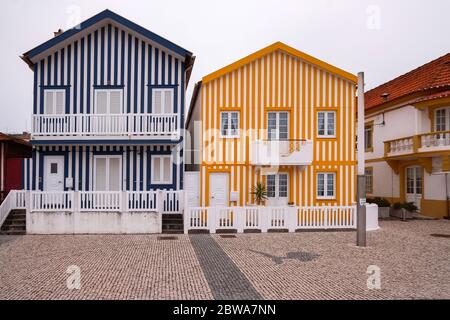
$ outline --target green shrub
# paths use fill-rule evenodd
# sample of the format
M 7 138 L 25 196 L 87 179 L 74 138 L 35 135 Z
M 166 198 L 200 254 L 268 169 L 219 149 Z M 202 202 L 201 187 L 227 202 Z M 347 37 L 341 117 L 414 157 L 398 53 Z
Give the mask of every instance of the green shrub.
M 416 212 L 418 209 L 416 205 L 412 202 L 402 202 L 404 203 L 396 202 L 398 203 L 394 203 L 393 208 L 397 210 L 402 208 L 410 212 Z
M 387 199 L 378 197 L 373 198 L 367 199 L 367 202 L 373 204 L 377 204 L 379 208 L 380 207 L 390 207 L 390 203 Z

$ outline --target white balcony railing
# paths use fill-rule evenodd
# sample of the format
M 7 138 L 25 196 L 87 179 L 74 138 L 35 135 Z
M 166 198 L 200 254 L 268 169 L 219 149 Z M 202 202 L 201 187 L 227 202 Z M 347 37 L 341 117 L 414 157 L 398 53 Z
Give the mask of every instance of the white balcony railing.
M 76 137 L 83 136 L 153 136 L 153 137 L 178 135 L 180 127 L 178 114 L 76 114 L 65 114 L 61 115 L 33 115 L 32 122 L 32 137 L 55 136 L 72 136 Z
M 258 140 L 251 143 L 250 161 L 252 165 L 268 166 L 291 165 L 311 165 L 313 158 L 313 145 L 312 141 L 304 140 Z

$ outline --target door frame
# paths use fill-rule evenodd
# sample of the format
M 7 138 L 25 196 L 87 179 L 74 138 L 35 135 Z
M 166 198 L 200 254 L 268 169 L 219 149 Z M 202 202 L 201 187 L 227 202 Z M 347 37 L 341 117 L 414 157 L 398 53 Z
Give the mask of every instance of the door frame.
M 200 172 L 198 171 L 185 171 L 184 176 L 184 190 L 186 193 L 187 195 L 187 190 L 186 185 L 187 177 L 195 177 L 196 180 L 197 178 L 198 186 L 198 187 L 196 191 L 198 199 L 197 206 L 201 206 L 201 183 Z M 186 202 L 188 200 L 186 195 Z
M 211 192 L 212 188 L 211 187 L 211 175 L 218 174 L 223 174 L 227 176 L 227 182 L 226 191 L 227 189 L 226 196 L 227 200 L 226 202 L 226 206 L 229 206 L 230 183 L 230 175 L 231 177 L 230 170 L 212 170 L 208 172 L 207 173 L 207 179 L 206 184 L 207 188 L 206 193 L 206 206 L 210 206 Z
M 279 175 L 283 174 L 287 176 L 287 190 L 286 203 L 284 204 L 275 204 L 272 206 L 282 206 L 286 205 L 287 206 L 290 201 L 291 187 L 290 180 L 291 182 L 290 172 L 286 171 L 281 171 L 274 173 L 265 175 L 265 183 L 266 189 L 268 185 L 267 180 L 267 176 L 271 175 L 275 175 L 276 176 L 275 183 L 275 195 L 278 195 L 279 191 Z M 284 196 L 283 198 L 277 197 L 268 197 L 267 203 L 268 201 L 269 203 L 271 199 L 276 202 L 280 201 L 280 199 L 284 199 Z
M 42 190 L 45 191 L 57 191 L 55 190 L 48 190 L 47 187 L 48 180 L 47 177 L 49 177 L 48 166 L 48 162 L 52 159 L 57 158 L 61 160 L 62 166 L 61 168 L 62 172 L 62 190 L 58 190 L 58 192 L 61 191 L 65 191 L 65 162 L 65 156 L 63 155 L 44 155 L 43 158 L 43 164 L 44 168 L 43 173 L 44 175 L 42 181 Z
M 289 111 L 283 110 L 278 111 L 274 110 L 271 110 L 266 112 L 266 121 L 265 125 L 266 125 L 267 136 L 267 140 L 269 140 L 269 114 L 277 114 L 276 119 L 277 130 L 276 131 L 276 139 L 271 140 L 273 141 L 282 141 L 289 140 L 290 138 L 290 129 L 291 131 L 290 124 L 290 120 L 291 116 Z M 286 113 L 287 115 L 287 138 L 284 140 L 280 140 L 279 135 L 279 125 L 280 119 L 279 114 L 281 114 L 282 113 Z
M 403 196 L 403 201 L 407 201 L 407 169 L 410 168 L 420 168 L 422 175 L 422 180 L 421 184 L 422 192 L 420 198 L 420 206 L 419 211 L 421 210 L 422 206 L 422 202 L 424 198 L 424 182 L 425 176 L 424 178 L 425 172 L 423 166 L 415 164 L 410 164 L 412 165 L 407 165 L 402 169 L 403 173 L 403 186 L 404 184 L 402 198 Z M 416 186 L 414 186 L 414 190 L 416 191 Z M 418 194 L 414 193 L 415 197 Z

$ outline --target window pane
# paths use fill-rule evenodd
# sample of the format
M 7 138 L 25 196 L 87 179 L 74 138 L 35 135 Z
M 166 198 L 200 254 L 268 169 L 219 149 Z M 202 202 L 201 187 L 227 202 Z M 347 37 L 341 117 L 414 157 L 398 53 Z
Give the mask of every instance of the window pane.
M 96 161 L 96 166 L 95 175 L 96 179 L 95 188 L 96 191 L 107 191 L 106 184 L 106 179 L 107 175 L 106 168 L 106 158 L 97 158 Z
M 319 112 L 318 115 L 318 135 L 325 135 L 325 113 L 323 112 Z
M 334 174 L 328 174 L 327 177 L 327 196 L 331 197 L 334 196 Z
M 231 114 L 231 134 L 232 136 L 236 136 L 238 134 L 239 124 L 239 117 L 238 113 L 234 112 L 232 113 Z
M 121 106 L 121 92 L 119 91 L 111 91 L 110 94 L 110 111 L 108 111 L 112 114 L 118 114 L 122 113 Z
M 276 120 L 276 113 L 268 113 L 268 139 L 271 140 L 275 140 L 277 137 L 277 132 L 276 134 L 277 129 Z
M 272 198 L 275 197 L 275 175 L 268 175 L 266 179 L 267 181 L 267 196 Z
M 160 157 L 153 157 L 152 169 L 153 181 L 157 183 L 161 182 L 160 171 L 161 170 Z
M 288 178 L 287 174 L 281 174 L 277 177 L 279 177 L 279 197 L 286 198 L 288 195 Z
M 318 177 L 317 186 L 317 194 L 319 197 L 323 197 L 325 195 L 324 174 L 318 174 L 317 179 Z
M 327 135 L 334 135 L 335 133 L 335 113 L 333 112 L 328 112 L 327 115 Z
M 162 113 L 162 101 L 161 90 L 153 90 L 154 100 L 153 112 L 158 114 Z
M 171 159 L 168 157 L 163 158 L 163 160 L 164 165 L 163 168 L 163 182 L 168 183 L 170 183 L 171 169 Z
M 53 114 L 54 112 L 54 100 L 53 91 L 45 91 L 45 113 L 48 114 Z
M 108 112 L 107 107 L 107 95 L 108 95 L 106 91 L 96 91 L 96 113 L 101 114 L 105 114 Z
M 109 170 L 108 174 L 109 178 L 109 190 L 112 191 L 120 191 L 121 170 L 120 165 L 120 159 L 118 158 L 110 158 L 109 161 Z
M 167 90 L 165 91 L 164 92 L 164 113 L 172 113 L 173 111 L 172 99 L 173 95 L 173 91 L 171 90 Z
M 58 164 L 56 163 L 51 163 L 50 166 L 50 174 L 57 174 L 58 172 Z
M 56 100 L 55 113 L 58 114 L 64 114 L 65 112 L 65 93 L 62 91 L 59 91 L 55 92 L 56 96 Z
M 288 114 L 285 112 L 281 113 L 279 113 L 279 139 L 282 140 L 286 140 L 288 137 Z
M 226 112 L 222 113 L 221 114 L 221 133 L 223 136 L 227 136 L 228 134 L 228 113 L 224 113 Z

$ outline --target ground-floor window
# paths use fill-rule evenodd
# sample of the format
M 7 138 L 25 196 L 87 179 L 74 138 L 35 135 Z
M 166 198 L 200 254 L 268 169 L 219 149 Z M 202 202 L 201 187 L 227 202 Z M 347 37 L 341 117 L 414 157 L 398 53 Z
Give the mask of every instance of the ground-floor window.
M 288 174 L 284 173 L 279 173 L 281 174 L 269 175 L 266 177 L 267 189 L 267 194 L 268 198 L 287 198 L 288 196 Z
M 322 173 L 317 173 L 317 198 L 320 199 L 334 199 L 335 197 L 336 174 L 334 173 L 330 173 L 320 172 Z
M 172 159 L 171 155 L 153 155 L 152 158 L 152 184 L 172 184 L 172 177 L 173 173 L 172 166 Z
M 113 156 L 104 155 L 100 156 L 94 156 L 94 191 L 121 191 L 122 169 L 121 160 L 122 160 L 120 156 Z

